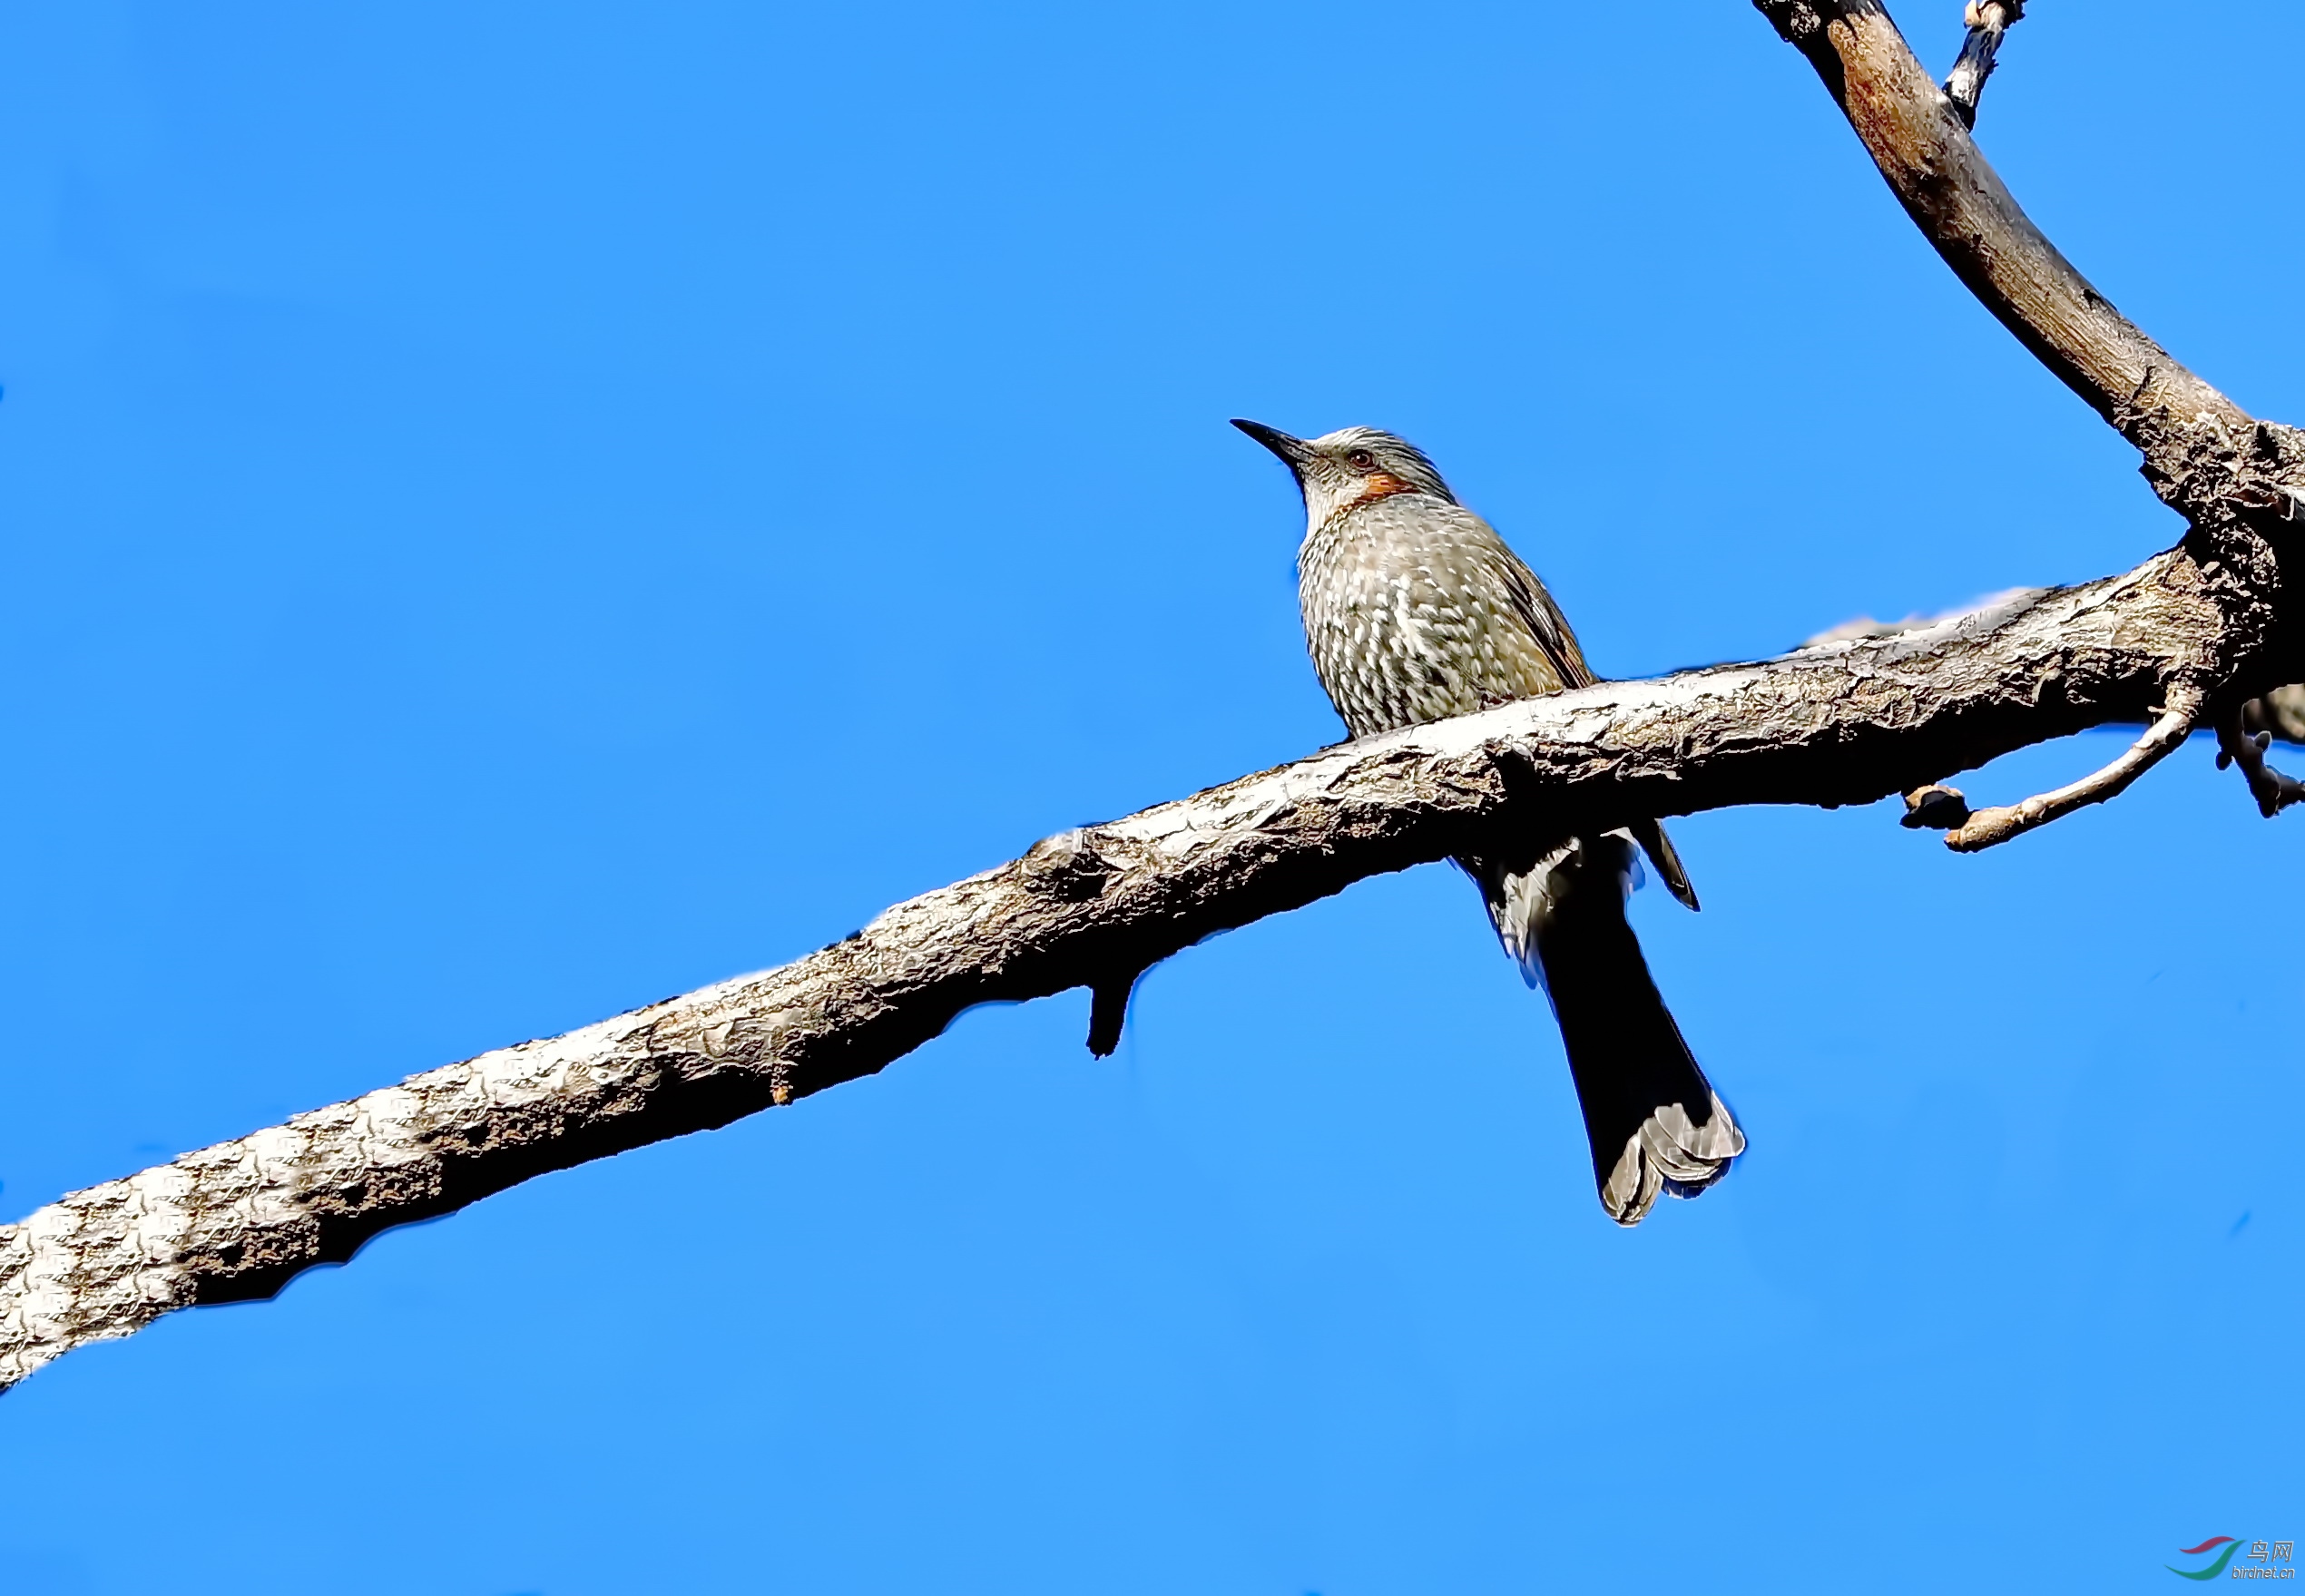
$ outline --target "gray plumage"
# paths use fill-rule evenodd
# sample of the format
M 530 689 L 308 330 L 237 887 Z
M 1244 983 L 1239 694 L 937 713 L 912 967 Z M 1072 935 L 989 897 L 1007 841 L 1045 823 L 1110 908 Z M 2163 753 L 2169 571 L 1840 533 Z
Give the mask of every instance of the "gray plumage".
M 1250 421 L 1234 423 L 1288 463 L 1305 496 L 1308 529 L 1299 557 L 1300 605 L 1309 649 L 1319 681 L 1355 738 L 1593 683 L 1570 625 L 1540 582 L 1483 519 L 1460 505 L 1427 457 L 1395 435 L 1357 426 L 1306 441 Z M 1539 854 L 1457 860 L 1480 886 L 1497 935 L 1532 985 L 1544 985 L 1555 1007 L 1584 1113 L 1602 1204 L 1621 1225 L 1637 1224 L 1662 1190 L 1689 1197 L 1718 1179 L 1745 1146 L 1741 1131 L 1704 1078 L 1657 992 L 1624 915 L 1624 898 L 1637 882 L 1636 841 L 1675 896 L 1693 910 L 1698 903 L 1676 853 L 1653 818 L 1595 837 L 1571 839 Z

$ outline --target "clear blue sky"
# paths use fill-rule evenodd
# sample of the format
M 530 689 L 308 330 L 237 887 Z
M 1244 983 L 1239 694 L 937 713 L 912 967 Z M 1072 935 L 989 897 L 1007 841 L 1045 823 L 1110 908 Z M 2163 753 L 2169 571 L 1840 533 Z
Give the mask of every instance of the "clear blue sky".
M 122 5 L 91 1 L 0 19 L 0 508 L 6 772 L 0 787 L 0 1207 L 10 1219 L 78 1187 L 437 1064 L 794 956 L 1043 836 L 1304 754 L 1339 732 L 1301 653 L 1290 567 L 1300 514 L 1283 473 L 1224 420 L 1392 426 L 1421 443 L 1549 581 L 1608 674 L 1770 653 L 1828 624 L 2123 569 L 2174 538 L 2125 451 L 1968 299 L 1899 214 L 1809 71 L 1744 3 L 1421 6 Z M 275 1304 L 194 1312 L 54 1365 L 0 1404 L 0 1585 L 67 1593 L 1184 1592 L 1334 1596 L 1567 1589 L 2167 1591 L 2179 1546 L 2305 1532 L 2295 1414 L 2300 1251 L 2297 866 L 2305 818 L 2268 826 L 2195 747 L 2118 802 L 1977 859 L 1898 828 L 1892 809 L 1714 813 L 1676 828 L 1707 909 L 1635 904 L 1660 981 L 1753 1144 L 1722 1188 L 1621 1234 L 1599 1212 L 1556 1035 L 1446 867 L 1387 878 L 1189 952 L 1148 978 L 1120 1056 L 1087 1058 L 1084 996 L 978 1013 L 883 1075 L 732 1127 L 544 1179 L 299 1280 Z M 2035 215 L 2110 296 L 2245 406 L 2305 422 L 2298 164 L 2305 14 L 2285 0 L 2234 0 L 2172 26 L 2164 0 L 2039 6 L 1986 97 L 1986 145 Z M 2070 778 L 2118 746 L 2103 733 L 2014 758 L 1964 784 L 2000 799 Z M 1958 43 L 1957 0 L 1897 9 L 1939 71 Z

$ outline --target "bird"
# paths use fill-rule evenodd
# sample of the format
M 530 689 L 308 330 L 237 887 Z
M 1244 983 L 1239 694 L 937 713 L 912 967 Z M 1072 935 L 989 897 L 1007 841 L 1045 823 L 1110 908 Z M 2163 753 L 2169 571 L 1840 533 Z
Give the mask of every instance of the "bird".
M 1306 533 L 1297 559 L 1302 620 L 1315 673 L 1353 739 L 1592 684 L 1595 679 L 1566 620 L 1539 579 L 1484 519 L 1462 505 L 1426 454 L 1391 432 L 1355 426 L 1309 439 L 1240 418 L 1232 424 L 1277 455 L 1292 473 L 1306 507 Z M 1601 1205 L 1612 1219 L 1629 1229 L 1646 1217 L 1661 1192 L 1692 1198 L 1719 1180 L 1747 1145 L 1741 1130 L 1701 1069 L 1659 993 L 1625 913 L 1644 852 L 1674 897 L 1693 911 L 1699 902 L 1676 850 L 1655 818 L 1632 818 L 1614 830 L 1523 847 L 1503 839 L 1454 861 L 1479 887 L 1497 937 L 1529 984 L 1548 993 L 1583 1112 Z

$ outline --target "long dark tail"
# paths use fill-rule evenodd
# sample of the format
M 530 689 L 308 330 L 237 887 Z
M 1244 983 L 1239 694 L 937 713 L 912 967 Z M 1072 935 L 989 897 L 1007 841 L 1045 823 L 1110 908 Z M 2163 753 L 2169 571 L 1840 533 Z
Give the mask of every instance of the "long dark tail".
M 1573 840 L 1518 875 L 1476 867 L 1498 933 L 1534 985 L 1542 983 L 1551 998 L 1583 1110 L 1601 1202 L 1614 1220 L 1629 1228 L 1646 1215 L 1661 1191 L 1692 1197 L 1718 1180 L 1746 1145 L 1741 1132 L 1699 1067 L 1654 984 L 1624 910 L 1634 865 L 1631 837 L 1613 832 L 1602 837 Z

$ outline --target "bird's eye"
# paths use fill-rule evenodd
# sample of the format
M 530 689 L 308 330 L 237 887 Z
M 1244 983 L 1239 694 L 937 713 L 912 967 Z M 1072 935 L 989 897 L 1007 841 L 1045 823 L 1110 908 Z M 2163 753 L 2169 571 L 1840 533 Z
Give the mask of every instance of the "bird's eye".
M 1347 455 L 1348 463 L 1356 469 L 1365 471 L 1373 468 L 1375 462 L 1372 453 L 1365 448 L 1355 448 Z

